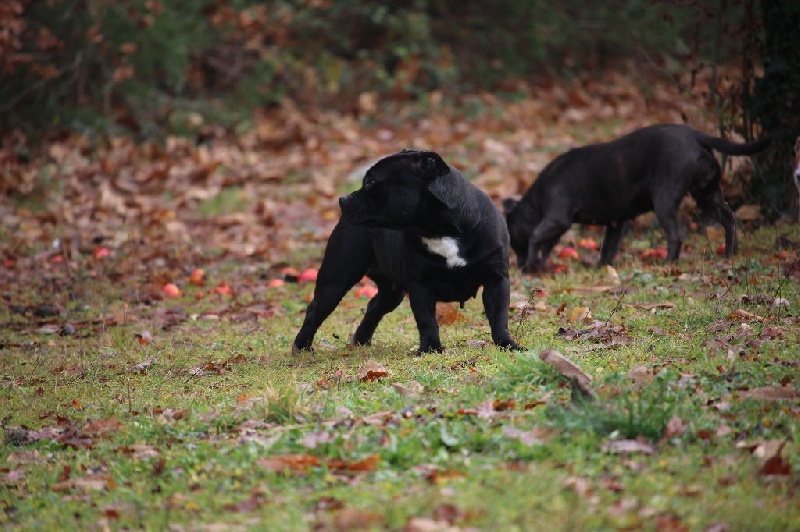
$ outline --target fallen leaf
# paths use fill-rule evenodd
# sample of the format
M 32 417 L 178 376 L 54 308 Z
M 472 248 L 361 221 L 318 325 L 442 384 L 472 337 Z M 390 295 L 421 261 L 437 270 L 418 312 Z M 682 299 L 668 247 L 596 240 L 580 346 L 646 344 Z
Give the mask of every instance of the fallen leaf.
M 670 302 L 659 302 L 661 303 L 638 304 L 628 304 L 627 306 L 649 311 L 659 309 L 671 309 L 675 308 L 675 304 Z
M 382 365 L 372 360 L 369 360 L 364 363 L 358 371 L 358 377 L 363 382 L 376 380 L 387 377 L 389 375 L 389 371 Z
M 83 432 L 90 436 L 96 437 L 104 435 L 108 433 L 117 431 L 122 425 L 114 416 L 106 419 L 97 419 L 89 420 L 82 428 Z
M 27 451 L 11 452 L 6 460 L 10 464 L 26 464 L 39 463 L 44 460 L 39 450 L 25 450 Z
M 533 427 L 532 429 L 526 430 L 518 429 L 512 426 L 504 425 L 502 429 L 502 434 L 509 438 L 518 440 L 525 445 L 532 446 L 546 443 L 556 432 L 552 429 L 541 427 Z
M 376 525 L 382 521 L 381 514 L 365 510 L 353 508 L 345 508 L 335 512 L 333 517 L 334 525 L 333 529 L 338 531 L 361 530 L 367 530 L 377 528 Z
M 415 397 L 422 393 L 424 390 L 424 386 L 416 381 L 411 381 L 407 384 L 404 384 L 397 382 L 392 383 L 392 387 L 402 396 Z
M 592 316 L 589 307 L 575 307 L 570 311 L 569 322 L 575 325 L 583 323 L 588 325 L 592 320 Z
M 584 477 L 572 476 L 568 476 L 563 482 L 564 486 L 572 490 L 577 494 L 584 497 L 590 496 L 592 493 L 591 485 L 589 479 Z
M 792 473 L 792 468 L 791 464 L 779 455 L 777 455 L 766 460 L 761 467 L 759 474 L 764 477 L 790 477 Z
M 38 334 L 46 335 L 55 334 L 59 332 L 60 328 L 58 325 L 50 324 L 52 325 L 45 325 L 34 330 Z
M 246 499 L 237 503 L 227 503 L 222 507 L 227 511 L 240 513 L 256 511 L 267 502 L 266 499 L 262 493 L 254 492 Z
M 130 368 L 130 372 L 140 374 L 145 374 L 149 368 L 153 366 L 156 362 L 156 358 L 149 358 L 135 365 Z
M 594 393 L 591 386 L 592 379 L 576 365 L 559 352 L 552 349 L 541 352 L 539 355 L 540 359 L 546 363 L 552 365 L 562 375 L 568 378 L 574 382 L 586 398 L 594 398 Z
M 318 467 L 322 464 L 322 460 L 318 456 L 295 454 L 283 455 L 260 458 L 257 462 L 259 466 L 268 471 L 281 473 L 288 472 L 304 474 L 312 467 Z
M 747 311 L 743 309 L 736 309 L 728 316 L 732 319 L 739 319 L 752 320 L 762 322 L 766 319 L 762 317 Z
M 109 474 L 96 474 L 84 477 L 70 478 L 56 483 L 51 487 L 52 491 L 58 492 L 75 490 L 88 491 L 98 491 L 112 489 L 116 488 L 117 484 Z
M 125 446 L 117 449 L 118 451 L 130 456 L 134 459 L 141 460 L 149 459 L 158 457 L 160 455 L 160 451 L 155 447 L 145 444 L 134 444 L 129 446 Z
M 631 454 L 635 453 L 652 454 L 656 451 L 651 444 L 637 440 L 624 439 L 626 440 L 613 440 L 605 442 L 602 446 L 602 450 L 616 454 Z
M 607 275 L 614 285 L 620 285 L 621 281 L 617 272 L 611 265 L 606 265 L 606 269 Z
M 760 400 L 768 400 L 772 401 L 779 400 L 795 400 L 800 399 L 800 391 L 792 387 L 786 386 L 763 386 L 749 389 L 738 393 L 739 397 Z
M 134 334 L 139 344 L 145 346 L 150 345 L 153 341 L 153 336 L 151 332 L 146 330 L 144 330 Z M 133 369 L 139 365 L 132 367 L 132 371 L 137 372 Z M 146 370 L 148 366 L 140 369 Z M 147 359 L 150 360 L 155 360 L 153 359 Z
M 453 304 L 441 302 L 437 302 L 436 305 L 435 316 L 437 324 L 441 326 L 450 325 L 457 322 L 462 321 L 466 318 L 463 315 Z
M 680 417 L 674 415 L 668 420 L 663 437 L 666 439 L 670 439 L 682 435 L 686 430 L 688 426 Z
M 352 473 L 359 473 L 375 471 L 380 460 L 380 456 L 376 454 L 372 454 L 360 460 L 350 462 L 337 459 L 332 459 L 328 460 L 327 465 L 328 469 L 334 471 Z

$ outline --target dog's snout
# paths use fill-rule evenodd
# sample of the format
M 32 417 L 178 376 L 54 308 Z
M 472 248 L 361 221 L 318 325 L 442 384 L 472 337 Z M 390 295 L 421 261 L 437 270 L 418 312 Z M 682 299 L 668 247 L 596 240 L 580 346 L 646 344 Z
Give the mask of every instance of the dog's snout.
M 350 196 L 348 195 L 344 195 L 346 196 L 342 196 L 339 198 L 339 202 L 340 208 L 345 206 L 348 201 L 350 200 Z

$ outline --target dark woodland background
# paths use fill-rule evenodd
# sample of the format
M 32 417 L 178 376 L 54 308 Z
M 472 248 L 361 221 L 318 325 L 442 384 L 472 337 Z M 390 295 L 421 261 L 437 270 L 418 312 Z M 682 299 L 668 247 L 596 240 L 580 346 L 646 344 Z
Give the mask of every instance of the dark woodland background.
M 263 2 L 246 0 L 6 0 L 0 4 L 0 129 L 5 157 L 32 158 L 38 145 L 75 132 L 94 138 L 123 135 L 143 140 L 161 140 L 167 135 L 185 135 L 201 143 L 220 128 L 234 135 L 256 111 L 268 112 L 287 100 L 299 109 L 334 108 L 365 120 L 376 95 L 383 104 L 431 103 L 431 93 L 455 103 L 461 95 L 487 91 L 506 98 L 536 97 L 537 87 L 573 82 L 609 70 L 631 71 L 642 80 L 671 81 L 690 91 L 697 72 L 711 70 L 711 81 L 703 91 L 717 118 L 719 133 L 748 139 L 767 134 L 774 140 L 767 154 L 758 158 L 748 191 L 770 218 L 788 211 L 795 196 L 789 175 L 789 159 L 795 137 L 800 133 L 800 3 L 792 0 L 558 0 L 282 0 Z M 0 175 L 0 191 L 13 197 L 15 186 Z

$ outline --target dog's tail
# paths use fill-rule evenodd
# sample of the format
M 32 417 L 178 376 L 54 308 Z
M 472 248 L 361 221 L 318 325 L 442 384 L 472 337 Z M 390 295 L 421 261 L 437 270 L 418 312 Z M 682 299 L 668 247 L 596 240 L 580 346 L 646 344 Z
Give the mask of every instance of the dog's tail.
M 739 144 L 727 140 L 722 138 L 712 136 L 696 131 L 695 136 L 700 143 L 707 148 L 712 149 L 730 155 L 751 155 L 759 152 L 766 148 L 771 142 L 770 138 L 765 137 L 752 142 Z

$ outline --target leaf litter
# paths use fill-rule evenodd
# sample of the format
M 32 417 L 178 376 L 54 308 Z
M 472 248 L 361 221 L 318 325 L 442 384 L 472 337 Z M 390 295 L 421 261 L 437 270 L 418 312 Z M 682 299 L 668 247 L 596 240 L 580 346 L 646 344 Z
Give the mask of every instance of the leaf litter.
M 80 136 L 59 139 L 35 167 L 64 175 L 62 196 L 49 198 L 41 210 L 0 206 L 0 218 L 9 230 L 0 244 L 0 282 L 15 309 L 3 325 L 31 342 L 31 350 L 73 348 L 79 340 L 102 338 L 109 327 L 134 326 L 124 337 L 135 354 L 115 367 L 138 385 L 148 386 L 164 367 L 175 367 L 168 348 L 171 337 L 189 332 L 194 320 L 227 326 L 295 317 L 291 305 L 307 297 L 319 260 L 295 252 L 323 244 L 338 216 L 336 196 L 347 175 L 397 146 L 451 146 L 448 158 L 480 170 L 475 182 L 495 198 L 519 193 L 555 151 L 652 121 L 680 121 L 685 108 L 658 105 L 657 116 L 640 106 L 621 124 L 601 133 L 587 127 L 580 135 L 564 125 L 541 125 L 541 102 L 524 99 L 474 128 L 450 116 L 433 116 L 382 135 L 333 112 L 307 117 L 290 107 L 282 107 L 275 116 L 255 118 L 255 131 L 238 137 L 222 135 L 199 147 L 185 139 L 169 138 L 164 147 L 111 138 L 94 149 Z M 180 445 L 212 442 L 211 434 L 244 445 L 256 441 L 261 454 L 255 462 L 266 471 L 303 477 L 322 470 L 352 481 L 395 466 L 387 457 L 387 435 L 410 440 L 424 427 L 452 420 L 491 431 L 526 448 L 572 447 L 569 438 L 548 427 L 521 423 L 531 400 L 549 396 L 536 387 L 553 383 L 531 384 L 527 396 L 488 396 L 453 405 L 432 396 L 455 397 L 466 381 L 441 386 L 400 373 L 391 359 L 346 365 L 315 357 L 313 375 L 302 375 L 314 392 L 331 396 L 353 387 L 366 394 L 389 388 L 405 407 L 338 405 L 341 416 L 313 416 L 293 426 L 264 420 L 256 415 L 258 392 L 243 386 L 229 395 L 245 419 L 222 420 L 217 412 L 198 419 L 207 424 L 193 440 L 176 428 L 195 420 L 186 402 L 166 408 L 148 405 L 146 415 L 175 429 L 177 436 L 123 445 L 114 444 L 131 425 L 124 416 L 101 417 L 89 395 L 59 397 L 60 410 L 76 417 L 35 429 L 3 425 L 11 465 L 30 468 L 54 459 L 60 465 L 67 448 L 89 452 L 110 442 L 121 456 L 154 463 L 147 473 L 168 474 Z M 760 417 L 772 417 L 777 408 L 795 418 L 796 382 L 742 384 L 729 366 L 724 367 L 726 394 L 708 390 L 701 420 L 672 416 L 658 444 L 632 439 L 604 439 L 597 447 L 610 455 L 610 468 L 637 460 L 636 470 L 646 475 L 654 460 L 671 460 L 671 439 L 679 448 L 695 437 L 705 446 L 730 444 L 767 427 L 751 427 L 734 413 L 744 400 L 764 406 Z M 624 261 L 618 271 L 609 269 L 599 282 L 562 291 L 546 277 L 542 298 L 516 297 L 518 312 L 536 328 L 566 324 L 555 340 L 574 343 L 588 372 L 596 363 L 590 348 L 635 346 L 634 332 L 651 331 L 625 321 L 603 322 L 592 317 L 603 314 L 591 298 L 618 294 L 636 282 Z M 731 350 L 737 363 L 768 342 L 791 342 L 797 321 L 781 312 L 795 304 L 790 295 L 728 298 L 720 291 L 718 331 L 712 321 L 704 336 L 719 334 L 723 356 Z M 615 494 L 607 512 L 619 520 L 636 513 L 651 519 L 645 526 L 681 529 L 685 524 L 670 510 L 657 514 L 626 493 L 626 481 L 610 476 L 601 477 L 568 461 L 557 465 L 560 480 L 598 505 Z M 710 290 L 731 287 L 726 273 L 661 270 L 662 249 L 642 250 L 646 273 L 667 271 L 664 288 L 704 301 Z M 229 378 L 233 366 L 257 359 L 234 350 L 225 355 L 205 355 L 180 369 L 203 379 L 188 379 L 210 388 Z M 336 516 L 317 523 L 343 527 L 385 524 L 380 513 L 353 507 L 345 494 L 316 499 L 320 510 Z M 454 453 L 447 454 L 453 465 L 432 464 L 436 452 L 429 448 L 411 468 L 437 488 L 468 480 L 473 470 Z M 52 483 L 63 496 L 82 498 L 91 493 L 115 490 L 118 481 L 105 470 L 75 470 Z M 758 477 L 791 479 L 792 455 L 760 440 Z M 647 387 L 662 368 L 681 364 L 685 353 L 661 352 L 638 359 L 644 369 L 633 379 Z M 679 314 L 681 307 L 660 296 L 628 307 L 668 318 L 659 325 L 664 337 L 678 328 L 666 315 Z M 410 526 L 451 525 L 466 515 L 459 505 L 439 505 L 431 517 L 412 517 L 405 522 Z M 579 239 L 563 253 L 564 276 L 583 273 L 580 261 L 597 248 L 589 239 Z M 238 491 L 236 500 L 218 506 L 230 512 L 254 512 L 273 501 L 253 489 Z M 480 355 L 463 362 L 421 362 L 450 375 L 468 367 L 469 377 L 481 374 L 489 356 Z M 458 327 L 471 315 L 448 304 L 437 317 L 441 325 Z M 84 365 L 66 361 L 53 375 L 82 380 L 93 374 Z M 347 454 L 360 442 L 359 430 L 380 431 L 371 452 Z M 598 117 L 591 105 L 584 110 L 571 105 L 568 122 L 575 126 Z M 25 374 L 10 385 L 47 395 L 46 385 Z M 63 448 L 50 458 L 26 448 L 48 441 Z M 323 456 L 324 449 L 343 434 L 348 436 L 339 457 Z M 4 471 L 4 482 L 28 482 L 29 469 Z M 191 493 L 169 500 L 174 512 L 190 511 Z M 792 278 L 797 270 L 788 256 L 769 258 Z M 464 441 L 448 430 L 436 434 L 455 448 Z M 109 518 L 124 519 L 124 507 L 102 506 Z M 357 297 L 374 297 L 374 285 L 360 283 Z M 307 450 L 285 455 L 288 441 Z M 486 341 L 469 339 L 462 345 L 476 349 Z M 791 367 L 791 361 L 774 358 L 775 367 Z M 602 383 L 588 389 L 605 398 Z M 482 453 L 467 448 L 471 460 L 479 461 Z M 686 484 L 682 493 L 697 493 L 696 484 Z M 225 196 L 237 199 L 233 208 L 223 206 Z M 565 104 L 554 101 L 555 120 Z M 58 336 L 70 323 L 76 333 Z M 285 363 L 281 356 L 269 355 L 276 365 Z M 547 467 L 526 456 L 522 462 Z M 530 151 L 531 137 L 542 150 Z M 589 303 L 567 298 L 584 295 Z M 555 87 L 537 99 L 552 97 Z

